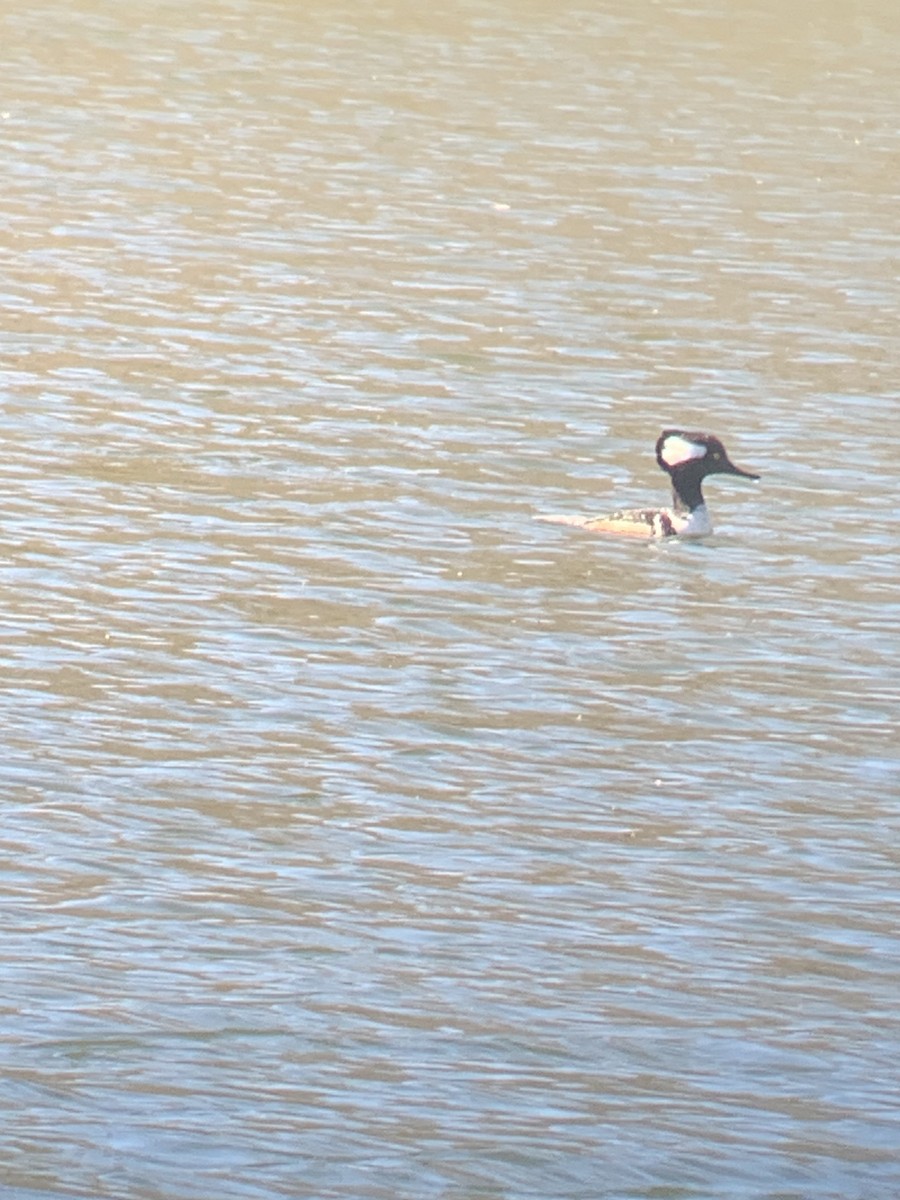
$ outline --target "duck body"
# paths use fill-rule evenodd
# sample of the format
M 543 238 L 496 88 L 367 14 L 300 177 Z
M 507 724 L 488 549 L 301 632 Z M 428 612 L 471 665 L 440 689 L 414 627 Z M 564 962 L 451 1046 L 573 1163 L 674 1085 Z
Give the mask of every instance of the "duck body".
M 755 480 L 760 476 L 735 466 L 730 460 L 722 442 L 714 435 L 665 429 L 656 442 L 656 460 L 661 469 L 670 476 L 674 501 L 670 508 L 654 508 L 625 510 L 602 516 L 560 515 L 550 514 L 537 516 L 538 520 L 582 528 L 590 532 L 642 538 L 702 537 L 712 533 L 712 524 L 702 492 L 702 481 L 711 474 L 727 474 Z

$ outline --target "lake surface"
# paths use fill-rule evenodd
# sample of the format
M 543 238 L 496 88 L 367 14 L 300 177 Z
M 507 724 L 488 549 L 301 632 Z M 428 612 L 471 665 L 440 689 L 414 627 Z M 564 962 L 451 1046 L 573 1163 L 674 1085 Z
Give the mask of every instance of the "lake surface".
M 2 883 L 0 1185 L 7 1200 L 761 1200 L 895 1200 L 900 1193 L 898 503 L 898 144 L 900 17 L 895 3 L 465 2 L 450 4 L 203 0 L 195 4 L 50 3 L 2 9 L 0 435 L 4 500 L 0 542 Z M 615 542 L 531 520 L 537 512 L 596 511 L 666 499 L 652 444 L 663 427 L 712 430 L 761 481 L 713 480 L 706 489 L 717 532 L 702 544 Z

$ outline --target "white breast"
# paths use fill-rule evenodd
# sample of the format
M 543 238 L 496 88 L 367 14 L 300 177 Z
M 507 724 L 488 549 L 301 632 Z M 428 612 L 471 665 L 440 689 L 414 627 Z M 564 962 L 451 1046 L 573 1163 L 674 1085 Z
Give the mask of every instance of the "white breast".
M 672 513 L 671 518 L 677 535 L 683 537 L 697 537 L 709 535 L 712 531 L 712 524 L 706 506 L 702 504 L 690 513 Z

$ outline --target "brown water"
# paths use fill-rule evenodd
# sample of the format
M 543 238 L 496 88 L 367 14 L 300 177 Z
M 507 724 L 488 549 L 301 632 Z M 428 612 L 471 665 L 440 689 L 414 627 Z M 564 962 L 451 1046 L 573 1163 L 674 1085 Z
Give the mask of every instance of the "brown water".
M 379 1200 L 895 1199 L 900 1195 L 898 849 L 898 145 L 900 13 L 884 3 L 460 3 L 449 6 L 232 0 L 55 3 L 2 7 L 0 437 L 2 441 L 2 1104 L 0 1182 L 10 1200 L 260 1200 L 276 1196 Z M 713 429 L 762 482 L 714 481 L 707 490 L 718 533 L 703 545 L 615 543 L 531 522 L 536 512 L 594 510 L 665 498 L 651 444 L 664 425 Z

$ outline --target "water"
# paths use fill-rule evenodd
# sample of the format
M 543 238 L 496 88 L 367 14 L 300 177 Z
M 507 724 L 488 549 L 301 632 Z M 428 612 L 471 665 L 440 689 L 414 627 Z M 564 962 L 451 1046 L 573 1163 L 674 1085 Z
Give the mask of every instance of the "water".
M 892 1200 L 898 1193 L 897 662 L 896 206 L 897 18 L 891 5 L 571 5 L 462 3 L 443 13 L 408 4 L 156 3 L 136 9 L 94 1 L 3 13 L 2 470 L 2 1104 L 0 1179 L 10 1200 L 314 1197 Z M 532 522 L 535 512 L 601 510 L 664 498 L 651 444 L 666 425 L 711 429 L 761 481 L 714 480 L 707 489 L 717 534 L 702 545 L 615 543 Z

